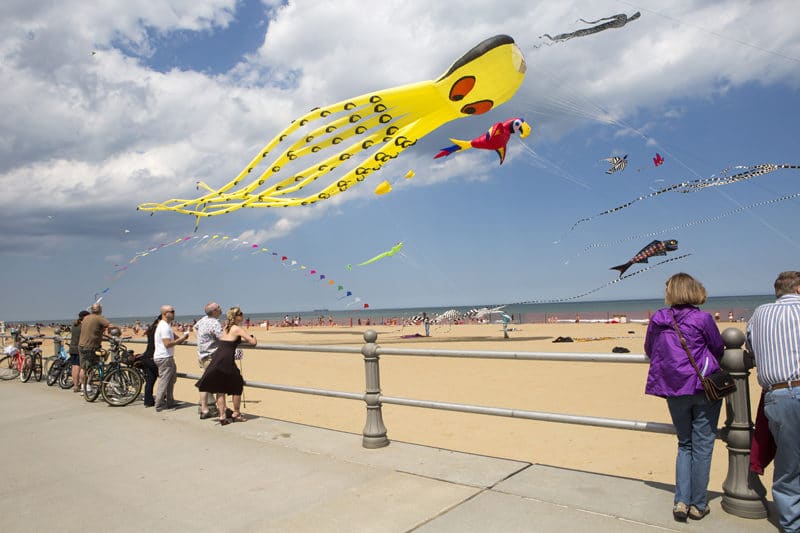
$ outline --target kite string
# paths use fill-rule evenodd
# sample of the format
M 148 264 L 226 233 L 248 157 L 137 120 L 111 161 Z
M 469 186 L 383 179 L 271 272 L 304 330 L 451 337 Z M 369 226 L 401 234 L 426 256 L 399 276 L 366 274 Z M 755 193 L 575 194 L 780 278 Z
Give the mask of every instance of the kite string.
M 780 197 L 758 202 L 730 210 L 714 216 L 710 216 L 697 219 L 684 223 L 646 233 L 642 233 L 611 241 L 597 242 L 588 245 L 580 252 L 575 256 L 577 257 L 594 249 L 611 247 L 629 241 L 653 237 L 658 235 L 683 229 L 710 222 L 713 222 L 749 209 L 774 204 L 783 201 L 800 197 L 800 193 L 792 193 Z
M 560 303 L 578 299 L 592 294 L 621 281 L 643 273 L 661 265 L 688 257 L 692 253 L 688 253 L 682 255 L 667 259 L 655 264 L 649 266 L 637 271 L 612 280 L 605 284 L 580 294 L 566 298 L 542 300 L 532 300 L 519 302 L 507 305 L 549 304 L 554 303 Z

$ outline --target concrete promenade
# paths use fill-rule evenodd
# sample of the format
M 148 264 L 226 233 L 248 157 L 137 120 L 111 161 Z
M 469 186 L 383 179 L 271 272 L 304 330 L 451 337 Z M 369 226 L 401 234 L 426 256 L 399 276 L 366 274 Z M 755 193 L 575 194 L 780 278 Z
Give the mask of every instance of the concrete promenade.
M 264 418 L 222 427 L 212 420 L 198 420 L 196 404 L 157 413 L 138 402 L 125 408 L 111 408 L 101 400 L 86 404 L 78 395 L 39 383 L 22 383 L 16 380 L 0 382 L 0 450 L 0 530 L 7 533 L 48 531 L 85 532 L 326 532 L 558 532 L 577 531 L 610 532 L 686 531 L 759 533 L 778 531 L 772 511 L 770 520 L 746 520 L 729 515 L 720 508 L 720 492 L 712 492 L 711 514 L 701 522 L 675 523 L 671 515 L 673 486 L 394 442 L 380 450 L 362 449 L 361 436 Z

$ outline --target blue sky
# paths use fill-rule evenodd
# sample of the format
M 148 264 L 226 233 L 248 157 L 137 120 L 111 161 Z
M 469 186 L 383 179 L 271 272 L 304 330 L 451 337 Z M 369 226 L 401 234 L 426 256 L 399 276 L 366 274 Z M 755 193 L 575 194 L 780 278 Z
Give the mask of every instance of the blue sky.
M 575 222 L 674 183 L 720 176 L 724 169 L 768 163 L 800 164 L 800 130 L 796 118 L 800 96 L 800 38 L 793 1 L 561 2 L 419 2 L 298 1 L 289 3 L 227 0 L 106 3 L 68 1 L 55 4 L 12 0 L 0 6 L 0 66 L 7 88 L 0 96 L 0 243 L 2 320 L 69 318 L 101 292 L 108 316 L 150 315 L 166 302 L 191 315 L 212 299 L 253 312 L 329 309 L 478 305 L 567 299 L 607 284 L 618 275 L 610 267 L 625 262 L 653 239 L 677 238 L 682 258 L 592 293 L 587 299 L 660 298 L 666 277 L 681 270 L 697 276 L 714 296 L 769 293 L 778 271 L 798 268 L 800 198 L 771 201 L 799 191 L 799 170 L 780 170 L 745 181 L 686 194 L 670 192 L 566 230 Z M 270 139 L 307 110 L 373 91 L 436 78 L 476 43 L 500 33 L 512 36 L 525 54 L 528 69 L 524 83 L 511 101 L 487 114 L 454 121 L 429 134 L 359 186 L 310 208 L 244 210 L 203 220 L 196 234 L 192 217 L 162 211 L 151 216 L 135 209 L 139 203 L 195 196 L 197 179 L 219 187 L 235 176 Z M 493 152 L 472 150 L 436 160 L 431 157 L 453 137 L 472 140 L 498 121 L 523 116 L 533 127 L 528 139 L 512 138 L 502 167 Z M 261 245 L 308 268 L 287 268 L 269 254 L 252 254 L 246 246 L 196 246 L 200 239 L 161 248 L 114 274 L 139 253 L 183 237 L 218 234 Z M 580 21 L 637 11 L 643 16 L 623 27 L 551 45 L 540 35 L 570 32 L 587 26 Z M 404 241 L 403 253 L 365 267 L 345 269 L 392 247 Z M 355 294 L 339 301 L 340 291 L 305 275 L 312 268 Z M 629 154 L 626 170 L 608 176 L 605 157 Z M 384 178 L 395 183 L 393 192 L 379 197 L 372 191 Z M 662 167 L 651 164 L 656 152 L 666 158 Z

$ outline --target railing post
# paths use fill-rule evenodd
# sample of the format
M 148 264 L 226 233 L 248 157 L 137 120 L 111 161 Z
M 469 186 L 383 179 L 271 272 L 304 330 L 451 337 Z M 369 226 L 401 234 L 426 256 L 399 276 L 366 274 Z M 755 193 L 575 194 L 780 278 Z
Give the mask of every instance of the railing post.
M 765 502 L 765 490 L 757 474 L 750 472 L 749 463 L 753 425 L 751 416 L 749 383 L 748 379 L 753 363 L 752 359 L 742 348 L 745 341 L 745 335 L 739 328 L 728 328 L 721 333 L 726 346 L 721 363 L 722 367 L 730 372 L 737 385 L 737 391 L 726 398 L 726 421 L 723 429 L 729 455 L 728 473 L 723 485 L 723 494 L 721 505 L 726 512 L 742 518 L 766 518 L 768 514 Z
M 62 338 L 58 335 L 53 336 L 54 356 L 58 356 L 60 353 L 62 346 Z
M 382 419 L 382 409 L 380 401 L 380 382 L 378 346 L 375 342 L 378 335 L 375 330 L 367 330 L 363 335 L 365 342 L 360 353 L 364 356 L 366 383 L 365 401 L 367 405 L 367 415 L 366 422 L 363 432 L 363 438 L 362 443 L 363 447 L 373 449 L 387 446 L 390 442 L 386 435 L 387 431 Z

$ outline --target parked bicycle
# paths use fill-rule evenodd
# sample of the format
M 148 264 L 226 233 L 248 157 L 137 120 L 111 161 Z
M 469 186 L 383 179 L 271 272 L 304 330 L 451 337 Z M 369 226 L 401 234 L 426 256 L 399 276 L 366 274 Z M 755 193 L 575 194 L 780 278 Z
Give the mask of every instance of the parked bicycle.
M 4 351 L 5 356 L 0 361 L 0 368 L 10 369 L 13 375 L 12 379 L 18 375 L 23 382 L 29 381 L 32 376 L 38 381 L 41 381 L 43 373 L 41 344 L 44 342 L 38 339 L 45 336 L 43 334 L 32 336 L 23 336 L 17 329 L 12 329 L 10 333 L 14 339 L 13 344 L 6 348 Z
M 69 353 L 64 344 L 62 343 L 60 351 L 53 359 L 50 364 L 46 373 L 46 385 L 51 386 L 58 382 L 61 387 L 65 389 L 72 387 L 72 383 L 71 369 L 72 367 Z
M 144 379 L 140 370 L 134 366 L 133 350 L 130 350 L 121 342 L 130 338 L 121 338 L 117 336 L 103 336 L 109 343 L 109 351 L 103 350 L 98 356 L 100 362 L 87 370 L 86 379 L 84 386 L 84 400 L 94 402 L 101 393 L 104 399 L 110 406 L 124 406 L 130 404 L 138 398 L 141 392 Z M 105 361 L 109 354 L 113 357 L 111 362 L 107 363 Z

